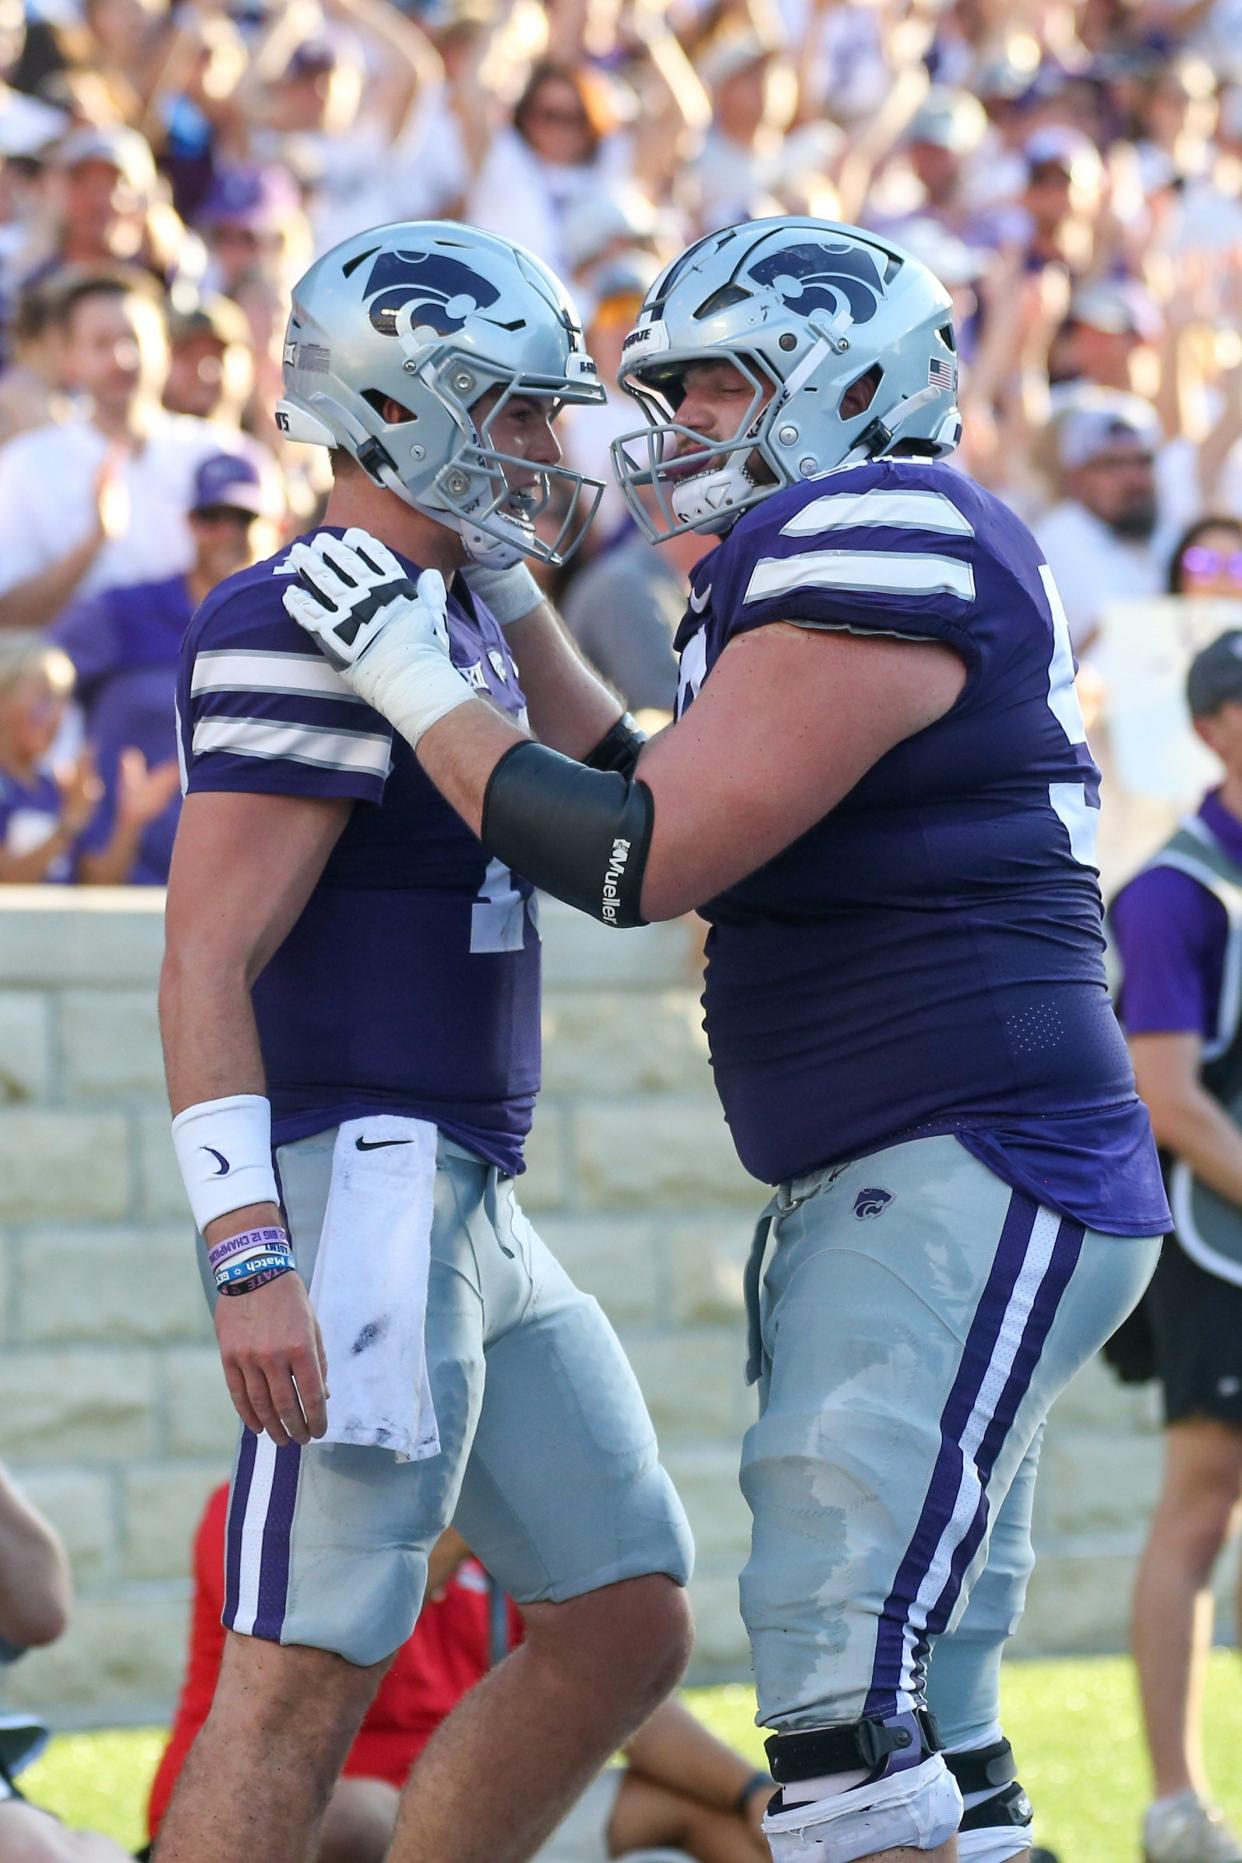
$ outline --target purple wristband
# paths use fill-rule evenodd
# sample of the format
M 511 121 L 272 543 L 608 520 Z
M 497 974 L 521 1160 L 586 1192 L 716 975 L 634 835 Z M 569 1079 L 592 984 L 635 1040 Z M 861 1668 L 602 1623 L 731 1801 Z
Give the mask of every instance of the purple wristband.
M 266 1226 L 241 1232 L 224 1239 L 208 1251 L 208 1261 L 213 1270 L 236 1255 L 246 1252 L 265 1253 L 274 1248 L 291 1246 L 288 1234 L 282 1227 Z

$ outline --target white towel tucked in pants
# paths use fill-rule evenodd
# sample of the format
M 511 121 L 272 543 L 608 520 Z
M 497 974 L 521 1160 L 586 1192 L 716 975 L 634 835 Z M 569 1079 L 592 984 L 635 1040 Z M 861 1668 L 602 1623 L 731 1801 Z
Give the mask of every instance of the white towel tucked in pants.
M 403 1461 L 438 1455 L 440 1446 L 427 1370 L 425 1332 L 438 1131 L 430 1122 L 383 1113 L 341 1124 L 336 1137 L 330 1191 L 309 1294 L 322 1332 L 328 1368 L 327 1442 L 386 1448 Z

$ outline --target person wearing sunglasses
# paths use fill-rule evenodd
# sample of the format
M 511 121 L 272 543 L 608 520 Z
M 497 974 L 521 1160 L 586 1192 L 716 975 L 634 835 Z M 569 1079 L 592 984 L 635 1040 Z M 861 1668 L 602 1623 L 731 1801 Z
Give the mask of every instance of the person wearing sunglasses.
M 1169 592 L 1175 595 L 1242 599 L 1242 520 L 1231 517 L 1210 515 L 1197 520 L 1179 539 L 1171 558 L 1169 574 Z

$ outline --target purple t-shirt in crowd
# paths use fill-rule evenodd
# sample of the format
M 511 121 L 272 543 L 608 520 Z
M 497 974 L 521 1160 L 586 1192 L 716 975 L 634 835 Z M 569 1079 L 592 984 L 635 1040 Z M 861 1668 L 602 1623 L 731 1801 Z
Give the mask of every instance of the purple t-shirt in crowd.
M 540 956 L 532 887 L 487 852 L 427 778 L 409 745 L 352 692 L 282 605 L 290 571 L 284 552 L 226 580 L 200 606 L 183 643 L 177 701 L 188 796 L 213 791 L 351 800 L 355 805 L 301 916 L 256 983 L 252 996 L 273 1112 L 273 1140 L 284 1143 L 381 1111 L 425 1119 L 508 1174 L 519 1172 L 539 1081 Z M 452 659 L 467 681 L 514 717 L 525 718 L 525 702 L 502 628 L 455 583 L 446 614 Z
M 142 751 L 150 767 L 176 758 L 175 692 L 180 646 L 194 610 L 187 579 L 180 575 L 162 582 L 110 589 L 67 610 L 48 633 L 74 663 L 87 731 L 106 790 L 101 816 L 109 829 L 114 818 L 119 757 L 123 748 L 133 746 Z M 144 831 L 130 883 L 166 884 L 180 807 L 179 794 Z
M 1063 610 L 1035 540 L 1014 514 L 964 475 L 942 465 L 905 460 L 872 462 L 781 489 L 748 513 L 693 570 L 690 606 L 679 633 L 682 715 L 734 638 L 776 623 L 943 643 L 966 665 L 966 686 L 949 712 L 881 758 L 825 818 L 763 867 L 707 904 L 706 1024 L 717 1087 L 743 1164 L 772 1183 L 918 1135 L 949 1131 L 999 1177 L 1076 1220 L 1110 1234 L 1159 1235 L 1169 1221 L 1154 1142 L 1108 993 L 1094 839 L 1100 788 L 1073 694 L 1073 662 Z
M 40 772 L 27 782 L 6 771 L 0 770 L 0 843 L 8 853 L 20 856 L 32 852 L 46 841 L 55 830 L 61 815 L 61 796 L 54 779 L 46 772 Z M 82 852 L 98 852 L 106 845 L 111 830 L 99 811 L 74 845 L 57 856 L 43 877 L 43 883 L 66 884 L 76 880 L 78 859 Z
M 1141 872 L 1120 891 L 1110 911 L 1110 922 L 1124 968 L 1118 1010 L 1129 1034 L 1193 1032 L 1210 1041 L 1216 1034 L 1228 933 L 1228 916 L 1219 899 L 1191 875 L 1170 867 L 1154 867 Z M 1206 796 L 1197 814 L 1228 856 L 1242 866 L 1242 821 L 1230 814 L 1215 790 Z

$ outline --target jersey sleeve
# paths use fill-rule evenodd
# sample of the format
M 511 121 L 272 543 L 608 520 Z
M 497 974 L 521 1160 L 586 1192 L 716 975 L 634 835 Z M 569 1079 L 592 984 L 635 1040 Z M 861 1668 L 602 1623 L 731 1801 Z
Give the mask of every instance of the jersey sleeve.
M 1215 1031 L 1221 970 L 1227 935 L 1227 919 L 1223 905 L 1191 876 L 1171 868 L 1151 868 L 1139 874 L 1123 889 L 1111 906 L 1109 922 L 1122 967 L 1119 1015 L 1127 1034 L 1194 1033 L 1210 1040 Z
M 185 792 L 236 791 L 381 802 L 391 761 L 392 729 L 382 717 L 355 696 L 314 645 L 283 612 L 284 579 L 273 576 L 266 583 L 244 585 L 221 598 L 211 597 L 187 632 L 179 670 L 177 706 Z
M 904 482 L 893 472 L 858 483 L 859 474 L 846 473 L 838 487 L 822 481 L 813 495 L 795 503 L 778 496 L 745 520 L 730 541 L 729 584 L 724 591 L 732 636 L 778 620 L 812 628 L 933 641 L 950 646 L 972 666 L 980 657 L 970 626 L 976 597 L 975 559 L 979 546 L 971 519 L 944 490 Z

